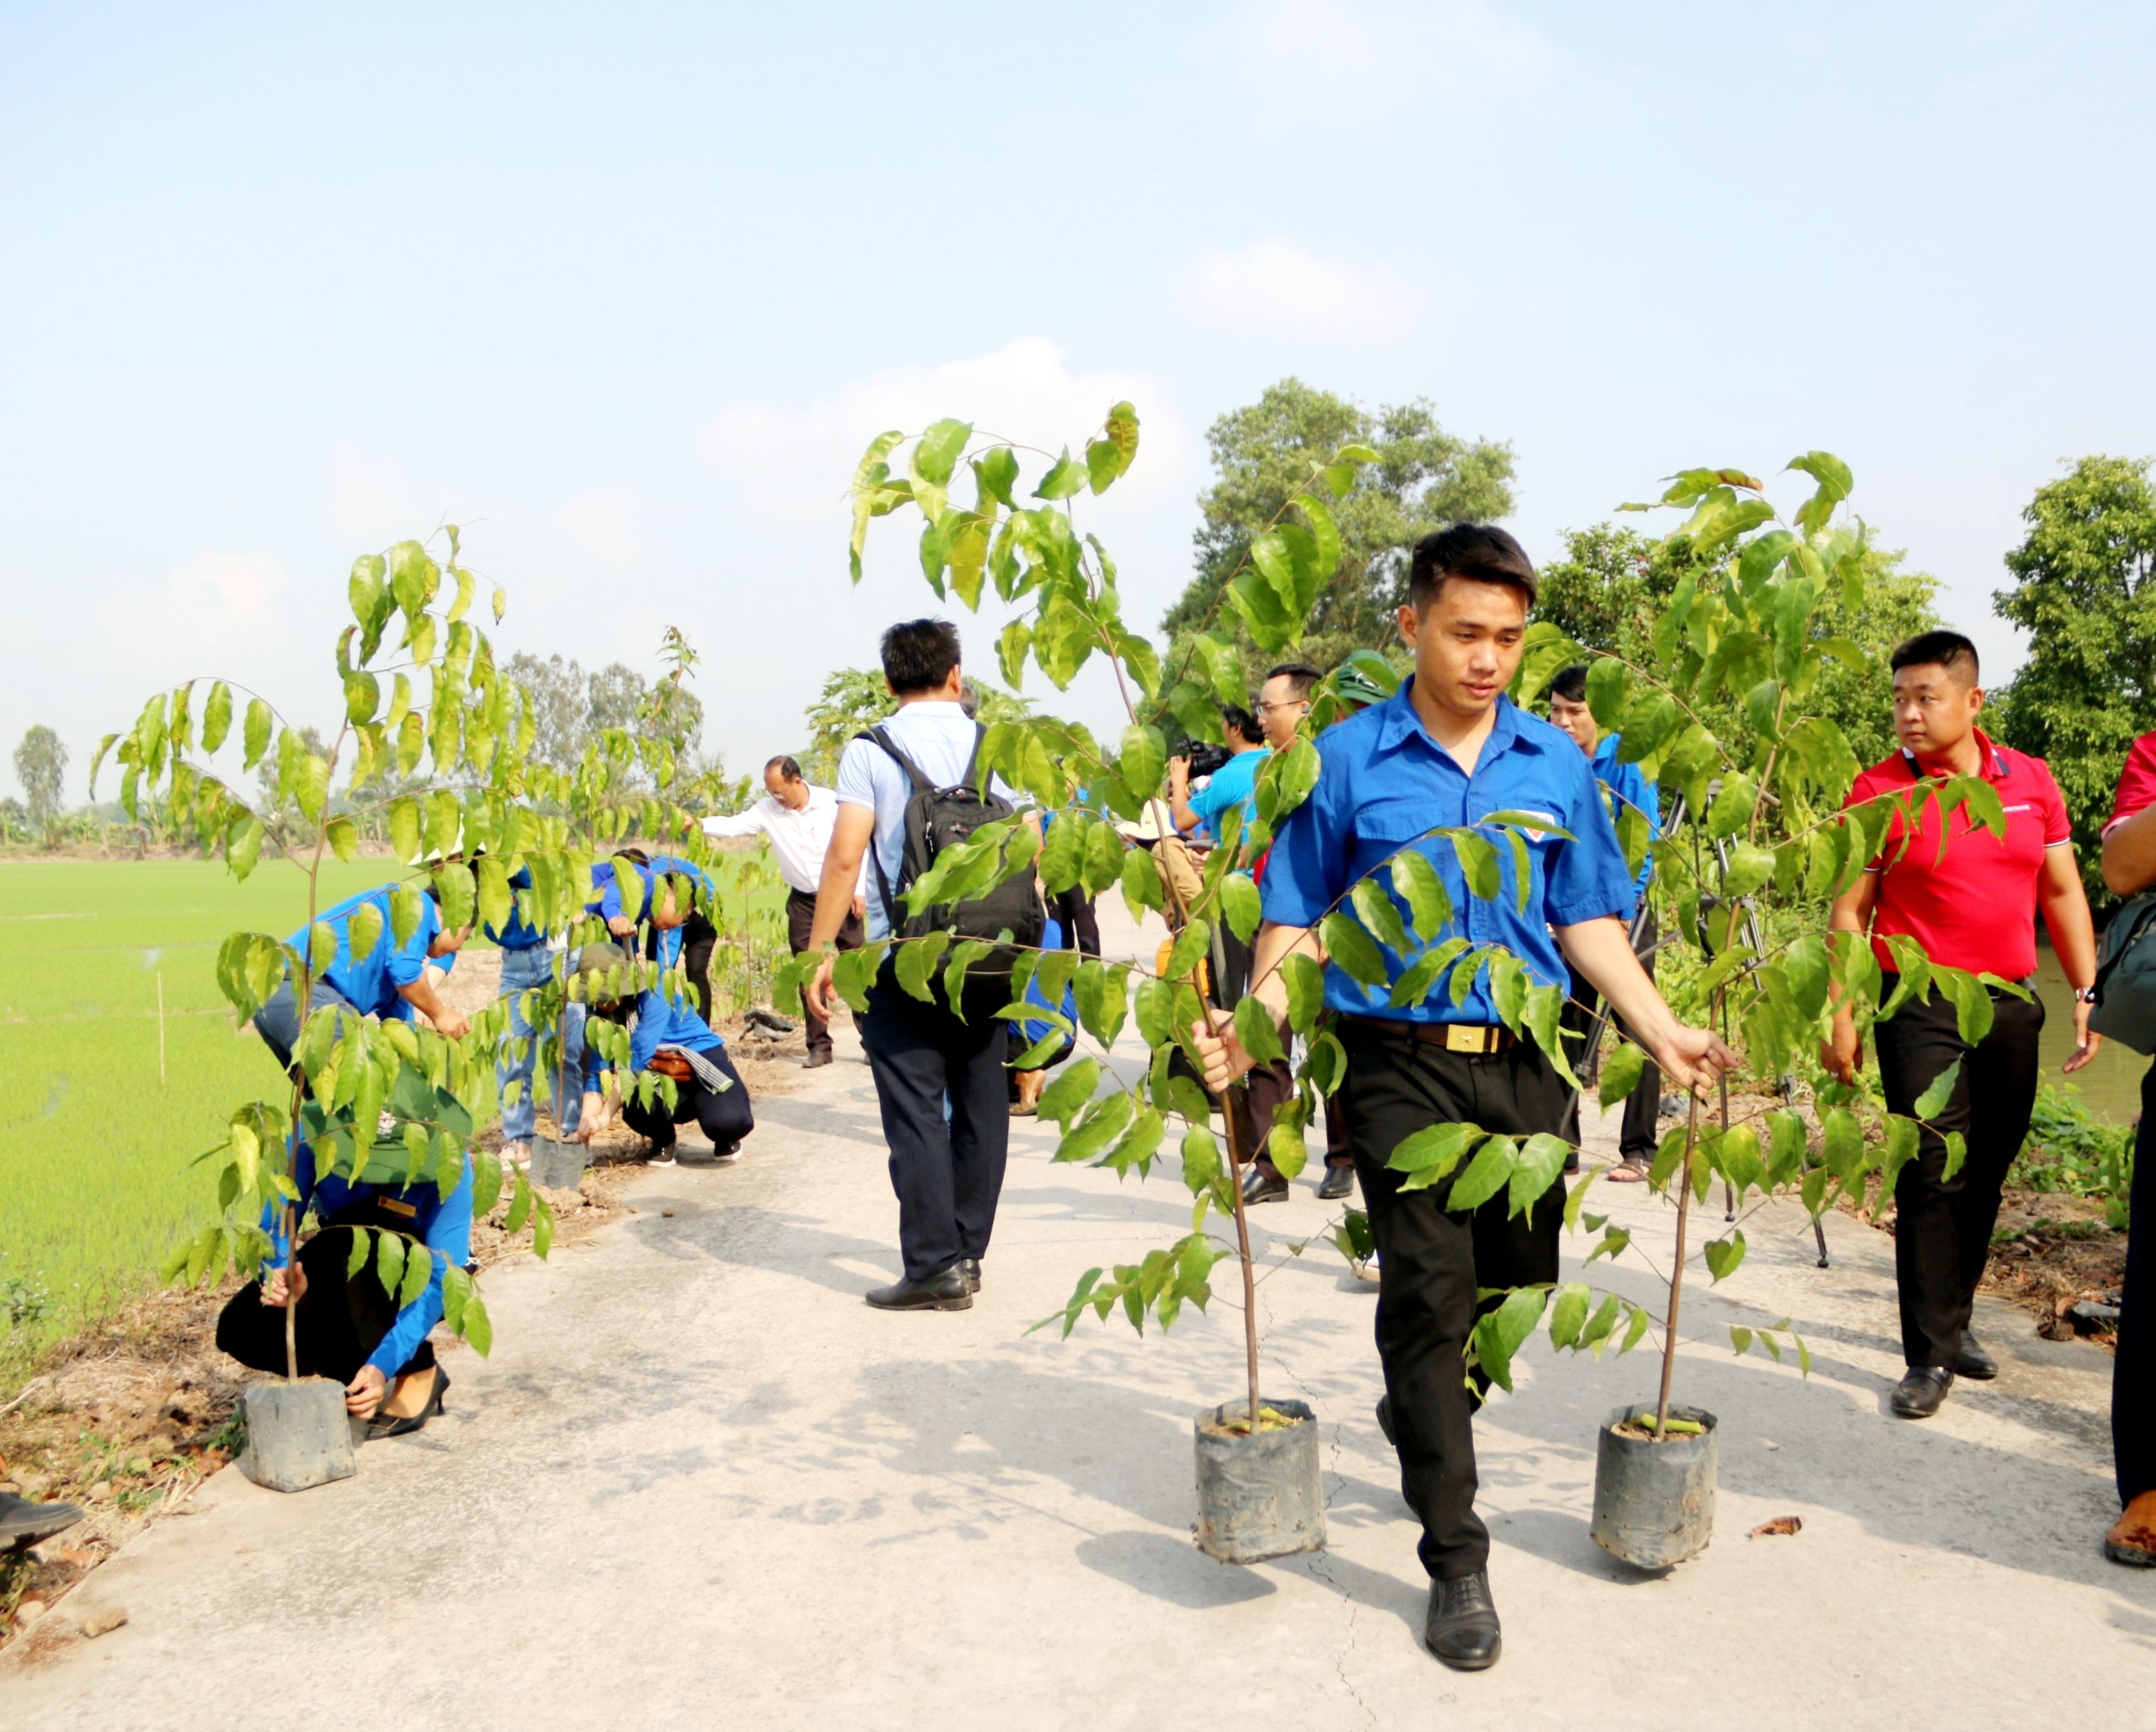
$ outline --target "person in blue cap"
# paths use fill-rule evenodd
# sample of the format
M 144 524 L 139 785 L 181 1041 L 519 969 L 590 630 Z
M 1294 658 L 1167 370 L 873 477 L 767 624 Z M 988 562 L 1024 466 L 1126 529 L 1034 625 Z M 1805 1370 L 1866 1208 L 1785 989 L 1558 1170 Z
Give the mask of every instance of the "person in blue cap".
M 1465 1354 L 1479 1310 L 1513 1288 L 1556 1281 L 1565 1194 L 1561 1174 L 1520 1218 L 1502 1194 L 1471 1210 L 1449 1207 L 1458 1170 L 1426 1188 L 1408 1191 L 1388 1159 L 1413 1133 L 1459 1122 L 1516 1138 L 1561 1133 L 1573 1092 L 1536 1044 L 1516 1039 L 1499 1015 L 1485 971 L 1456 1004 L 1444 973 L 1422 999 L 1395 1006 L 1389 989 L 1428 947 L 1456 936 L 1510 951 L 1536 983 L 1565 987 L 1574 967 L 1605 997 L 1681 1087 L 1702 1086 L 1735 1061 L 1713 1033 L 1679 1024 L 1640 967 L 1626 934 L 1633 885 L 1587 757 L 1550 724 L 1522 712 L 1504 694 L 1519 663 L 1536 574 L 1515 539 L 1491 525 L 1462 525 L 1426 536 L 1415 546 L 1398 626 L 1415 665 L 1393 696 L 1320 734 L 1321 775 L 1310 797 L 1280 822 L 1264 876 L 1252 991 L 1285 1024 L 1288 997 L 1278 965 L 1293 951 L 1324 960 L 1315 928 L 1363 878 L 1389 886 L 1389 863 L 1408 848 L 1422 852 L 1447 885 L 1453 914 L 1445 930 L 1416 933 L 1405 956 L 1383 946 L 1389 982 L 1369 988 L 1334 966 L 1325 969 L 1324 1000 L 1348 1058 L 1341 1089 L 1351 1150 L 1381 1262 L 1375 1333 L 1387 1390 L 1377 1417 L 1400 1457 L 1403 1495 L 1423 1528 L 1418 1553 L 1432 1582 L 1424 1640 L 1449 1667 L 1479 1671 L 1498 1660 L 1502 1631 L 1487 1579 L 1489 1532 L 1473 1509 L 1476 1473 L 1472 1426 L 1481 1383 L 1470 1385 Z M 1473 898 L 1444 829 L 1477 826 L 1499 813 L 1534 814 L 1566 834 L 1529 836 L 1524 909 L 1510 848 L 1497 848 L 1502 882 L 1494 900 Z M 1192 1031 L 1210 1090 L 1226 1089 L 1251 1065 L 1225 1012 Z
M 627 1028 L 631 1050 L 626 1075 L 616 1075 L 611 1093 L 601 1093 L 609 1063 L 586 1033 L 584 1094 L 576 1137 L 587 1143 L 610 1125 L 617 1103 L 624 1124 L 651 1142 L 654 1156 L 664 1162 L 676 1141 L 675 1124 L 696 1121 L 721 1159 L 732 1159 L 755 1125 L 749 1094 L 727 1053 L 724 1042 L 688 1005 L 671 999 L 656 988 L 636 987 L 629 979 L 634 967 L 628 952 L 611 942 L 584 945 L 575 961 L 590 1016 Z M 676 1100 L 669 1110 L 661 1094 L 645 1106 L 631 1095 L 630 1079 L 648 1070 L 674 1081 Z
M 445 930 L 432 879 L 416 887 L 423 891 L 419 920 L 404 942 L 396 942 L 390 898 L 402 885 L 392 882 L 350 897 L 317 917 L 337 936 L 337 955 L 311 983 L 309 1010 L 327 1006 L 339 1007 L 379 1018 L 410 1021 L 418 1011 L 449 1039 L 461 1040 L 469 1030 L 467 1020 L 439 998 L 432 974 L 448 973 L 469 931 Z M 290 1070 L 304 1021 L 296 1004 L 295 983 L 289 975 L 284 983 L 257 1011 L 252 1023 L 281 1067 Z M 379 919 L 378 934 L 364 951 L 355 955 L 351 922 L 363 908 L 371 908 Z M 306 955 L 312 929 L 304 926 L 286 941 Z

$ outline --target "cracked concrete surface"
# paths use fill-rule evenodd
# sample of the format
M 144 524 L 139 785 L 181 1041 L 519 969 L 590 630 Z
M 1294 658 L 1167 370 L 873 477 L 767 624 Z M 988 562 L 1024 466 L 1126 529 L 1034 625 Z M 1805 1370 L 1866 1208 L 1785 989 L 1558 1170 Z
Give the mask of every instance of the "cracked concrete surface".
M 288 1498 L 226 1474 L 94 1576 L 59 1617 L 125 1605 L 127 1626 L 37 1664 L 0 1667 L 0 1725 L 223 1729 L 238 1719 L 430 1727 L 1248 1727 L 1663 1728 L 1688 1717 L 1768 1728 L 1908 1728 L 2032 1721 L 2100 1732 L 2156 1725 L 2156 1581 L 2106 1564 L 2098 1543 L 2111 1515 L 2105 1356 L 2036 1338 L 2025 1316 L 1988 1303 L 1980 1325 L 2004 1371 L 1921 1426 L 1888 1418 L 1884 1397 L 1897 1371 L 1889 1244 L 1844 1217 L 1828 1223 L 1835 1266 L 1816 1270 L 1802 1217 L 1774 1211 L 1750 1223 L 1748 1263 L 1720 1289 L 1690 1288 L 1678 1391 L 1722 1420 L 1717 1536 L 1705 1556 L 1662 1579 L 1628 1572 L 1588 1538 L 1595 1426 L 1604 1411 L 1652 1391 L 1655 1362 L 1523 1356 L 1520 1388 L 1478 1422 L 1506 1657 L 1490 1674 L 1450 1675 L 1419 1648 L 1425 1589 L 1374 1405 L 1370 1292 L 1323 1246 L 1288 1251 L 1330 1218 L 1305 1179 L 1289 1202 L 1260 1209 L 1267 1364 L 1312 1401 L 1326 1429 L 1329 1549 L 1250 1568 L 1217 1565 L 1193 1547 L 1193 1415 L 1242 1387 L 1236 1314 L 1225 1304 L 1139 1340 L 1122 1324 L 1027 1335 L 1089 1265 L 1132 1258 L 1182 1230 L 1189 1202 L 1171 1168 L 1145 1183 L 1050 1164 L 1051 1132 L 1021 1122 L 981 1301 L 967 1314 L 883 1316 L 859 1296 L 896 1271 L 894 1212 L 868 1074 L 853 1055 L 766 1105 L 739 1165 L 658 1170 L 630 1195 L 640 1212 L 590 1247 L 488 1277 L 499 1344 L 490 1363 L 456 1351 L 447 1416 L 414 1439 L 368 1447 L 356 1479 Z M 1790 1316 L 1808 1336 L 1815 1374 L 1729 1355 L 1723 1324 Z M 1647 1199 L 1604 1193 L 1648 1247 L 1668 1243 L 1668 1214 Z M 1748 1541 L 1755 1523 L 1796 1513 L 1797 1537 Z M 1607 1280 L 1646 1298 L 1645 1271 L 1622 1264 Z

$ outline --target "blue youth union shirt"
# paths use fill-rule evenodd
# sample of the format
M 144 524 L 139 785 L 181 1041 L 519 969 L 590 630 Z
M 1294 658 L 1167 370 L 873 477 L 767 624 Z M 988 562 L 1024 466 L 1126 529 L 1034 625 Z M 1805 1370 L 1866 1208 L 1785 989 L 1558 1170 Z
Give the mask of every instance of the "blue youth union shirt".
M 1413 846 L 1433 864 L 1452 900 L 1454 919 L 1434 941 L 1456 936 L 1511 950 L 1538 983 L 1568 986 L 1569 973 L 1550 929 L 1631 912 L 1630 877 L 1589 762 L 1570 738 L 1500 696 L 1495 722 L 1470 777 L 1427 732 L 1412 706 L 1412 678 L 1389 700 L 1337 723 L 1318 738 L 1321 771 L 1313 794 L 1281 823 L 1263 877 L 1263 914 L 1273 922 L 1312 927 L 1360 880 L 1382 870 L 1396 854 Z M 1544 814 L 1577 839 L 1527 835 L 1530 876 L 1525 914 L 1520 913 L 1511 847 L 1497 839 L 1502 884 L 1494 902 L 1470 897 L 1449 838 L 1426 836 L 1432 829 L 1472 827 L 1504 811 Z M 1407 1021 L 1491 1025 L 1499 1021 L 1483 977 L 1457 1008 L 1442 976 L 1432 994 L 1410 1007 L 1391 1007 L 1384 988 L 1367 989 L 1331 964 L 1326 973 L 1326 1003 L 1342 1013 Z M 1393 980 L 1422 953 L 1420 946 L 1405 956 L 1380 946 Z M 1406 904 L 1390 888 L 1389 871 L 1380 877 L 1413 933 Z
M 404 946 L 395 945 L 390 906 L 391 893 L 400 886 L 387 884 L 350 898 L 317 917 L 336 933 L 338 957 L 323 973 L 321 979 L 363 1013 L 410 1021 L 413 1010 L 397 989 L 417 983 L 428 964 L 427 951 L 440 930 L 439 909 L 431 897 L 422 893 L 420 919 Z M 374 903 L 382 917 L 382 931 L 371 951 L 361 957 L 353 956 L 350 923 L 354 914 L 364 904 Z M 303 927 L 286 941 L 304 953 L 309 940 L 309 929 Z M 453 954 L 436 960 L 435 965 L 446 973 L 453 965 Z
M 1613 733 L 1603 739 L 1590 760 L 1596 777 L 1609 791 L 1613 804 L 1612 820 L 1627 806 L 1641 811 L 1647 818 L 1649 840 L 1661 839 L 1657 784 L 1646 776 L 1636 763 L 1626 764 L 1618 761 L 1622 736 Z M 1633 884 L 1635 902 L 1645 896 L 1653 874 L 1652 854 L 1644 857 Z
M 630 1073 L 633 1074 L 648 1066 L 661 1045 L 672 1045 L 687 1051 L 707 1052 L 724 1047 L 724 1041 L 685 1002 L 671 1001 L 657 989 L 647 989 L 638 996 L 632 1015 Z M 595 1092 L 608 1062 L 588 1042 L 585 1050 L 585 1086 Z

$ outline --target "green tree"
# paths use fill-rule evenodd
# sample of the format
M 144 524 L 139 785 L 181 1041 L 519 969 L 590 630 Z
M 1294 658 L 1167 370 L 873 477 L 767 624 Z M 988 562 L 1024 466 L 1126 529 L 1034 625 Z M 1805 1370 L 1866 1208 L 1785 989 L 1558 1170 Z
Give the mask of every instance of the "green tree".
M 1542 565 L 1535 618 L 1555 625 L 1583 647 L 1643 667 L 1654 665 L 1656 631 L 1681 581 L 1689 575 L 1696 584 L 1713 568 L 1696 560 L 1689 538 L 1654 539 L 1607 523 L 1566 533 L 1565 557 Z M 1864 653 L 1858 666 L 1840 659 L 1827 662 L 1811 700 L 1812 712 L 1840 729 L 1860 763 L 1871 763 L 1892 752 L 1895 744 L 1886 667 L 1890 651 L 1902 640 L 1940 624 L 1933 605 L 1938 584 L 1930 575 L 1901 569 L 1902 553 L 1866 546 L 1860 552 L 1860 581 L 1852 590 L 1838 587 L 1820 598 L 1815 619 L 1821 636 L 1844 639 Z M 1734 726 L 1739 707 L 1734 698 L 1722 698 L 1716 730 Z
M 12 757 L 32 825 L 50 833 L 60 813 L 68 752 L 55 730 L 40 723 L 29 728 Z
M 897 706 L 881 671 L 848 668 L 835 670 L 825 679 L 818 699 L 804 713 L 812 738 L 805 767 L 812 777 L 827 786 L 834 781 L 845 745 L 858 733 L 887 718 Z
M 2030 530 L 2022 545 L 2005 557 L 2015 587 L 1994 593 L 1994 611 L 2031 633 L 2030 656 L 2004 694 L 1998 733 L 2008 744 L 2047 759 L 2065 799 L 2090 898 L 2110 898 L 2100 875 L 2100 831 L 2111 810 L 2120 768 L 2134 738 L 2156 723 L 2156 593 L 2148 584 L 2156 564 L 2156 493 L 2149 480 L 2149 461 L 2089 456 L 2063 477 L 2040 488 L 2023 514 Z
M 1223 414 L 1207 433 L 1218 479 L 1199 500 L 1203 520 L 1194 535 L 1197 573 L 1162 622 L 1178 648 L 1213 621 L 1231 577 L 1249 562 L 1253 543 L 1275 523 L 1291 498 L 1309 488 L 1312 459 L 1331 461 L 1340 450 L 1368 448 L 1374 459 L 1353 467 L 1352 483 L 1331 507 L 1339 533 L 1339 561 L 1323 583 L 1306 627 L 1303 653 L 1326 663 L 1355 648 L 1389 648 L 1395 641 L 1390 616 L 1404 596 L 1407 551 L 1419 536 L 1454 521 L 1499 519 L 1512 510 L 1513 454 L 1508 444 L 1463 440 L 1443 430 L 1427 398 L 1371 410 L 1289 376 L 1267 388 L 1257 402 Z M 1253 673 L 1261 658 L 1246 648 Z

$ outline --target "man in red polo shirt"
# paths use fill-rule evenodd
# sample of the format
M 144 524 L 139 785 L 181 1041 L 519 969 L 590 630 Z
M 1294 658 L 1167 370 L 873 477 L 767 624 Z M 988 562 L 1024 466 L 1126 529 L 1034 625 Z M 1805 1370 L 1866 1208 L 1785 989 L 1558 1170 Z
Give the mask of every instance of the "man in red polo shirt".
M 2127 1255 L 2114 1369 L 2112 1426 L 2121 1516 L 2106 1537 L 2106 1553 L 2119 1563 L 2156 1567 L 2156 1065 L 2144 1077 L 2130 1198 Z M 2112 817 L 2103 831 L 2102 871 L 2108 888 L 2123 898 L 2156 888 L 2156 733 L 2136 739 L 2122 770 Z
M 2043 761 L 1995 744 L 1975 724 L 1983 705 L 1976 650 L 1966 637 L 1940 630 L 1908 639 L 1891 657 L 1898 752 L 1859 776 L 1844 807 L 1903 792 L 1925 777 L 1983 775 L 1998 791 L 2007 820 L 2004 837 L 1994 837 L 1961 807 L 1951 817 L 1943 849 L 1937 803 L 1925 801 L 1913 833 L 1897 814 L 1879 855 L 1833 908 L 1833 929 L 1870 935 L 1891 994 L 1898 981 L 1886 938 L 1906 934 L 1936 963 L 2029 985 L 2036 967 L 2035 914 L 2039 905 L 2075 997 L 2076 1049 L 2063 1068 L 2073 1072 L 2089 1062 L 2098 1039 L 2087 1028 L 2096 963 L 2093 926 L 2059 791 Z M 1936 991 L 1911 999 L 1873 1029 L 1883 1092 L 1890 1111 L 1906 1116 L 1928 1086 L 1959 1058 L 1963 1062 L 1945 1106 L 1933 1116 L 1896 1185 L 1896 1259 L 1906 1373 L 1890 1399 L 1895 1413 L 1913 1420 L 1936 1413 L 1958 1375 L 1980 1380 L 1995 1377 L 1998 1365 L 1969 1332 L 1974 1294 L 1987 1261 L 2004 1177 L 2027 1132 L 2037 1083 L 2042 1005 L 1993 988 L 1994 1025 L 1973 1048 L 1960 1039 L 1954 1006 Z M 1821 1057 L 1830 1074 L 1854 1082 L 1861 1056 L 1852 1015 L 1843 1008 Z M 1946 1131 L 1964 1135 L 1967 1159 L 1953 1179 L 1944 1176 Z

